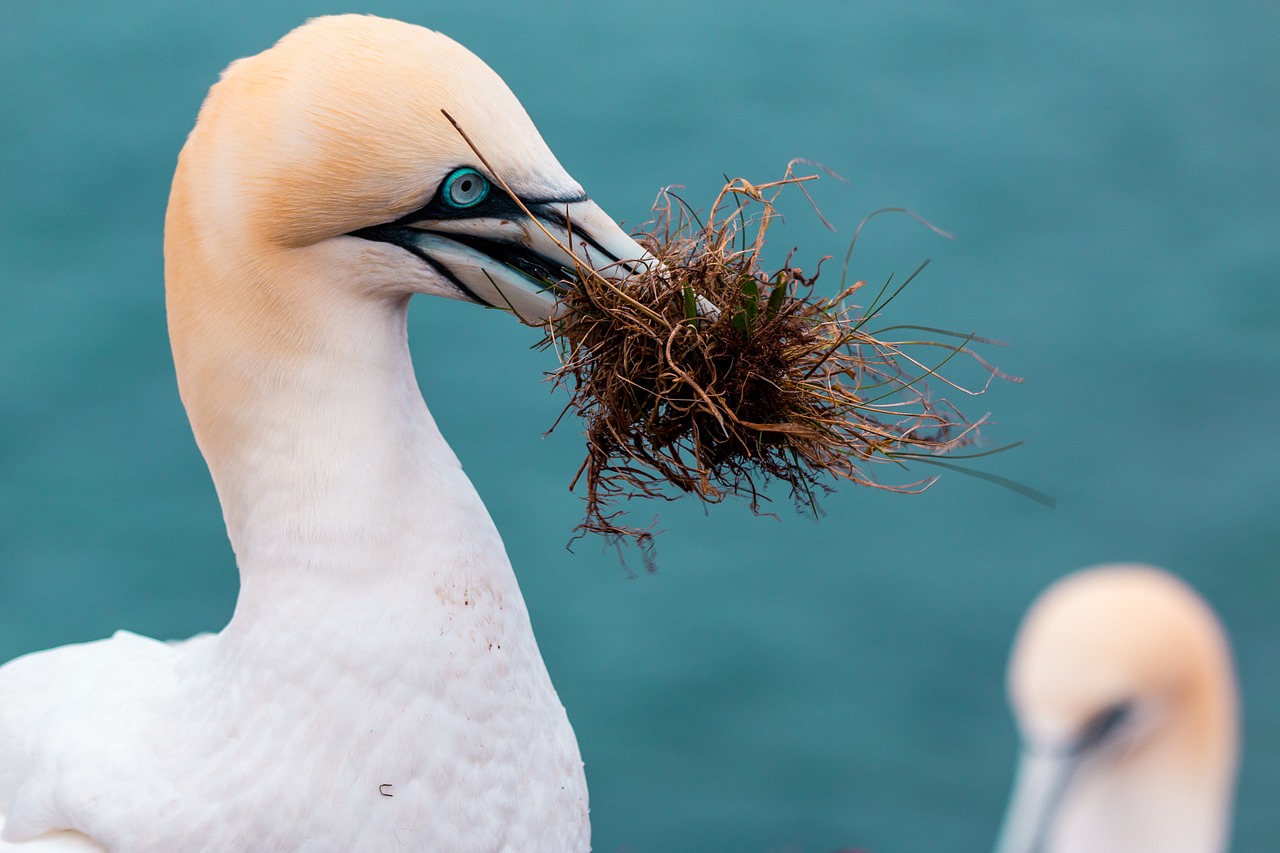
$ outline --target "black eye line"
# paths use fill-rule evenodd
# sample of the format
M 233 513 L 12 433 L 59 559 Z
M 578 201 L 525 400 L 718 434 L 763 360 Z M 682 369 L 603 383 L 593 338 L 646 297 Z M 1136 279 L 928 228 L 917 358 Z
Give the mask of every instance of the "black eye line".
M 480 297 L 442 262 L 425 252 L 407 237 L 407 230 L 397 227 L 394 222 L 390 224 L 370 227 L 351 232 L 351 236 L 376 242 L 388 243 L 406 251 L 425 263 L 456 287 L 470 302 L 488 307 L 495 307 Z
M 477 304 L 489 306 L 488 302 L 480 297 L 443 263 L 421 249 L 410 236 L 420 229 L 412 226 L 427 220 L 443 221 L 486 218 L 527 219 L 524 210 L 500 187 L 491 182 L 487 196 L 480 203 L 460 209 L 447 203 L 442 199 L 451 175 L 463 168 L 472 169 L 484 180 L 490 179 L 480 171 L 468 166 L 452 169 L 440 184 L 427 204 L 393 221 L 352 231 L 351 236 L 394 245 L 409 252 L 428 265 L 457 288 L 466 298 Z M 518 247 L 504 241 L 446 232 L 436 232 L 446 237 L 483 252 L 496 260 L 537 278 L 512 250 Z M 573 195 L 522 200 L 526 208 L 537 217 L 547 219 L 561 227 L 568 227 L 568 220 L 555 206 L 590 200 L 584 193 Z M 582 239 L 615 263 L 619 260 L 583 229 L 573 229 L 574 239 Z M 525 249 L 533 258 L 533 265 L 551 272 L 561 265 Z
M 1131 702 L 1118 702 L 1105 708 L 1093 716 L 1084 726 L 1069 748 L 1071 754 L 1080 755 L 1096 747 L 1106 740 L 1131 716 L 1133 708 Z

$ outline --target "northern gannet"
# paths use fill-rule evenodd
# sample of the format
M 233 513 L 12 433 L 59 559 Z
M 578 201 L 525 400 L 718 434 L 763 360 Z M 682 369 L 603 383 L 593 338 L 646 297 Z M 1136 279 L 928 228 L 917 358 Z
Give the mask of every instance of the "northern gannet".
M 1106 565 L 1076 573 L 1052 585 L 1033 605 L 1019 630 L 1008 671 L 1010 698 L 1023 739 L 1023 755 L 998 847 L 998 853 L 1220 853 L 1228 844 L 1238 745 L 1237 688 L 1228 641 L 1213 611 L 1189 586 L 1162 570 L 1138 565 Z
M 51 851 L 578 851 L 590 848 L 587 789 L 577 741 L 545 668 L 505 548 L 483 504 L 423 404 L 406 347 L 406 308 L 412 294 L 431 294 L 509 309 L 534 322 L 548 317 L 554 300 L 529 277 L 569 265 L 562 243 L 605 272 L 645 254 L 559 165 L 510 89 L 481 60 L 442 34 L 366 15 L 311 20 L 259 55 L 234 62 L 213 86 L 178 160 L 165 227 L 165 273 L 169 327 L 181 397 L 216 486 L 242 581 L 234 616 L 219 634 L 169 644 L 122 632 L 107 640 L 31 654 L 0 667 L 0 851 Z M 502 186 L 503 181 L 539 222 L 531 220 Z M 467 132 L 480 158 L 441 110 Z

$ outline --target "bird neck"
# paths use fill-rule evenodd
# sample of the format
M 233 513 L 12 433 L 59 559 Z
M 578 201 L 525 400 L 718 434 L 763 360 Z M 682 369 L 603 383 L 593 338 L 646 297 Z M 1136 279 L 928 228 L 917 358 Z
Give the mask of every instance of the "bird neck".
M 487 511 L 439 431 L 418 390 L 405 336 L 408 298 L 371 297 L 334 280 L 324 257 L 301 252 L 277 267 L 289 270 L 288 280 L 271 278 L 271 268 L 243 277 L 196 273 L 188 256 L 176 253 L 168 259 L 169 316 L 179 387 L 199 445 L 212 473 L 241 575 L 241 591 L 232 628 L 289 619 L 282 609 L 305 608 L 298 618 L 322 634 L 324 620 L 369 620 L 371 630 L 400 619 L 427 632 L 457 605 L 481 619 L 506 607 L 502 619 L 533 643 L 520 594 L 501 541 Z

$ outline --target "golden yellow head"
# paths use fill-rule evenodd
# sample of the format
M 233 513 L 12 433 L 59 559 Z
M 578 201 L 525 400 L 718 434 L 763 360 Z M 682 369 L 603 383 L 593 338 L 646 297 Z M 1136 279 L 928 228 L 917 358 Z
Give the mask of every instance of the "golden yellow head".
M 166 252 L 170 259 L 170 296 L 194 279 L 207 288 L 216 280 L 256 281 L 260 288 L 286 290 L 289 283 L 330 270 L 336 283 L 375 294 L 435 293 L 511 310 L 530 321 L 544 320 L 554 298 L 546 289 L 571 264 L 567 248 L 597 268 L 644 256 L 638 246 L 595 206 L 554 157 L 511 90 L 482 60 L 446 36 L 417 26 L 369 16 L 346 15 L 314 19 L 263 53 L 233 63 L 211 90 L 182 153 L 171 196 Z M 445 113 L 465 131 L 469 144 Z

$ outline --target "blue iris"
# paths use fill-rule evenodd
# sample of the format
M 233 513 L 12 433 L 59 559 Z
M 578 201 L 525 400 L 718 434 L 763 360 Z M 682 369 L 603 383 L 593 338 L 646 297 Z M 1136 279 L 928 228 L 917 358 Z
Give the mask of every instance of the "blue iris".
M 442 193 L 445 203 L 451 207 L 459 209 L 474 207 L 486 198 L 490 190 L 490 181 L 474 168 L 464 167 L 453 171 L 445 180 Z

